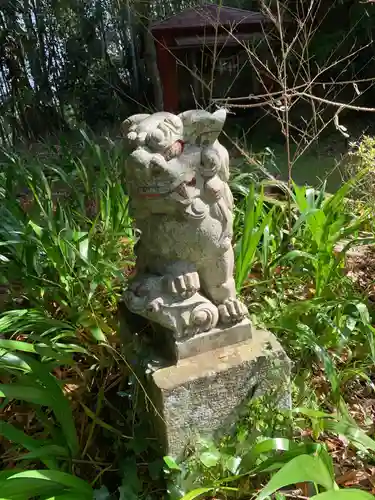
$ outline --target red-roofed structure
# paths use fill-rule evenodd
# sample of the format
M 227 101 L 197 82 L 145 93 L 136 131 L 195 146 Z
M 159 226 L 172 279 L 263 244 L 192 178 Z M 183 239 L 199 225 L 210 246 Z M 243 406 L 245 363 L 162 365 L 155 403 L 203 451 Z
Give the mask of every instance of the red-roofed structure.
M 211 26 L 217 23 L 222 26 L 230 27 L 231 25 L 250 24 L 258 24 L 265 21 L 265 17 L 260 13 L 236 8 L 221 6 L 214 4 L 209 4 L 202 6 L 188 9 L 162 21 L 157 22 L 152 25 L 152 32 L 168 29 L 176 29 L 186 28 L 195 30 L 200 27 L 206 27 Z
M 242 66 L 238 54 L 245 52 L 244 43 L 256 37 L 262 36 L 263 29 L 269 20 L 259 12 L 250 11 L 229 7 L 220 6 L 213 4 L 209 4 L 188 9 L 162 21 L 154 23 L 151 27 L 151 32 L 155 40 L 159 73 L 163 88 L 164 109 L 173 112 L 180 111 L 189 100 L 187 87 L 190 87 L 190 102 L 192 97 L 197 101 L 204 99 L 205 89 L 204 74 L 213 76 L 217 68 L 221 71 L 218 79 L 222 78 L 226 67 L 232 69 L 234 74 L 236 64 Z M 209 57 L 215 50 L 216 54 L 215 62 L 208 62 Z M 202 70 L 198 78 L 193 76 L 199 66 Z

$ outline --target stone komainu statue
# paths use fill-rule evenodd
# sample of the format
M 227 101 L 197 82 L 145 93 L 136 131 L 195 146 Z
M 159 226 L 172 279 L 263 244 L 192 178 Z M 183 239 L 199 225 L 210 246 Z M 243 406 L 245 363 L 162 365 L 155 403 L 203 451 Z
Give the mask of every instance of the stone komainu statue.
M 130 206 L 140 237 L 135 249 L 137 258 L 135 276 L 124 296 L 125 303 L 130 311 L 147 318 L 173 331 L 176 338 L 181 339 L 210 329 L 217 326 L 241 322 L 247 314 L 247 310 L 237 297 L 233 275 L 234 259 L 232 244 L 233 198 L 228 184 L 229 174 L 229 158 L 227 150 L 219 143 L 218 138 L 226 118 L 226 110 L 211 112 L 191 110 L 176 116 L 170 113 L 140 114 L 132 116 L 123 122 L 123 133 L 130 151 L 125 170 L 126 184 L 130 199 Z

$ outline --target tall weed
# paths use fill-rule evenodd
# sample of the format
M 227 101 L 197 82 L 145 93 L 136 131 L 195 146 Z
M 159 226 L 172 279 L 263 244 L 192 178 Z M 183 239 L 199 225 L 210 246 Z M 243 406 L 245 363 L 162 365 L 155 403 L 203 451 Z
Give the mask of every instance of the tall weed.
M 322 365 L 331 388 L 331 401 L 334 406 L 343 408 L 340 393 L 342 388 L 343 372 L 370 382 L 365 372 L 374 359 L 374 331 L 365 298 L 356 291 L 352 282 L 345 275 L 346 254 L 351 247 L 375 242 L 373 235 L 361 237 L 361 229 L 369 222 L 370 214 L 366 210 L 360 217 L 348 212 L 346 200 L 362 173 L 347 182 L 333 195 L 326 195 L 325 186 L 319 190 L 293 184 L 292 197 L 292 225 L 288 223 L 286 205 L 270 204 L 262 189 L 258 195 L 252 186 L 243 203 L 243 212 L 237 215 L 236 275 L 237 287 L 241 291 L 253 314 L 254 321 L 262 324 L 276 333 L 297 363 L 297 367 L 312 366 L 312 361 Z M 352 363 L 356 363 L 356 370 L 351 370 Z M 337 367 L 340 362 L 341 373 Z M 344 357 L 347 363 L 340 361 Z
M 3 285 L 11 289 L 17 287 L 31 306 L 44 307 L 52 314 L 67 318 L 92 335 L 95 340 L 103 342 L 113 329 L 113 324 L 108 323 L 108 311 L 115 309 L 119 292 L 124 284 L 124 269 L 131 264 L 132 229 L 128 209 L 128 200 L 121 183 L 121 163 L 124 159 L 117 150 L 111 158 L 85 136 L 87 164 L 78 158 L 72 157 L 65 158 L 66 164 L 52 166 L 37 162 L 31 165 L 22 164 L 22 159 L 11 155 L 3 180 L 4 194 L 0 207 L 1 213 L 0 233 L 1 271 Z M 8 194 L 27 185 L 27 200 L 19 200 Z
M 132 229 L 128 209 L 128 199 L 122 184 L 122 163 L 125 159 L 121 149 L 100 147 L 83 133 L 80 155 L 68 150 L 62 154 L 51 151 L 44 157 L 31 158 L 3 151 L 0 181 L 0 247 L 1 307 L 4 312 L 0 317 L 0 394 L 4 419 L 0 426 L 0 434 L 13 443 L 14 451 L 6 453 L 23 468 L 0 477 L 2 491 L 9 491 L 10 498 L 26 499 L 27 495 L 48 497 L 92 498 L 93 492 L 90 486 L 74 476 L 76 460 L 80 458 L 80 439 L 76 427 L 76 416 L 65 392 L 65 380 L 56 374 L 89 369 L 100 377 L 109 372 L 116 352 L 94 347 L 96 343 L 117 344 L 117 301 L 125 283 L 127 270 L 132 266 Z M 32 415 L 37 435 L 30 436 L 8 420 L 13 411 L 17 412 L 20 404 Z M 84 451 L 88 450 L 96 426 L 105 425 L 108 432 L 116 431 L 82 403 L 92 421 Z M 40 470 L 22 471 L 36 466 Z M 101 386 L 104 382 L 98 381 L 95 385 Z M 49 470 L 40 469 L 41 464 Z

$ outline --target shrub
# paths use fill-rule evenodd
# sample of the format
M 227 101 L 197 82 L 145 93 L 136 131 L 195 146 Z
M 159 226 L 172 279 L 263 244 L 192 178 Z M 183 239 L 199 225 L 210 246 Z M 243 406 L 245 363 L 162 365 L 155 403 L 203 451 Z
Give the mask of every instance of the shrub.
M 343 160 L 345 176 L 349 179 L 358 175 L 361 171 L 366 170 L 366 173 L 358 183 L 353 191 L 353 195 L 359 200 L 361 200 L 373 206 L 375 203 L 375 137 L 371 136 L 363 136 L 358 142 L 352 143 L 349 151 L 345 156 Z

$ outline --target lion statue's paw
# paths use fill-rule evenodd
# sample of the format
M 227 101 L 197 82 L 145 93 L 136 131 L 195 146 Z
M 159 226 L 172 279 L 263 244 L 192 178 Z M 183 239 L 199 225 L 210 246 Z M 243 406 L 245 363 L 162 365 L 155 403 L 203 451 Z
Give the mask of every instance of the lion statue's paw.
M 194 271 L 174 276 L 165 276 L 166 283 L 166 287 L 167 291 L 173 295 L 177 295 L 185 299 L 193 296 L 196 292 L 200 290 L 200 282 L 198 273 Z
M 226 300 L 226 301 L 218 306 L 219 313 L 221 322 L 224 324 L 231 324 L 238 323 L 244 319 L 248 316 L 248 311 L 245 305 L 239 300 L 235 298 L 231 298 Z

